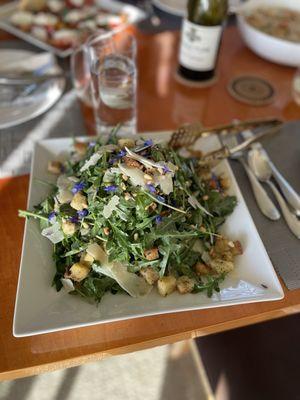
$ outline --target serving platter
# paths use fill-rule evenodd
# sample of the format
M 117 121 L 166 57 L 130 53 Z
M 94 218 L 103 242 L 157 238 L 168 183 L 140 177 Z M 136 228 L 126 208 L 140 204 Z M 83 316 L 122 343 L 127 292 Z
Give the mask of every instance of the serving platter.
M 73 48 L 60 49 L 38 39 L 29 33 L 23 31 L 10 23 L 11 16 L 17 11 L 18 7 L 19 1 L 14 1 L 7 4 L 0 6 L 0 28 L 44 50 L 51 52 L 60 57 L 66 57 L 72 54 Z M 128 25 L 135 24 L 147 17 L 145 13 L 137 7 L 114 0 L 97 0 L 96 5 L 103 10 L 111 13 L 124 14 L 128 16 L 127 23 L 116 29 L 123 29 Z
M 222 232 L 233 240 L 240 240 L 244 250 L 244 255 L 236 258 L 235 269 L 220 286 L 221 291 L 209 298 L 204 294 L 192 294 L 180 295 L 177 291 L 162 299 L 155 289 L 146 297 L 134 298 L 124 294 L 106 294 L 98 306 L 86 302 L 63 291 L 57 293 L 51 285 L 55 268 L 52 259 L 52 246 L 48 239 L 41 236 L 38 222 L 33 219 L 26 221 L 25 227 L 13 326 L 13 334 L 17 337 L 28 336 L 115 321 L 152 315 L 203 309 L 257 302 L 278 300 L 283 298 L 283 291 L 273 267 L 248 210 L 228 162 L 224 160 L 216 168 L 216 173 L 226 175 L 232 181 L 228 192 L 237 196 L 238 204 L 235 210 L 222 227 Z M 31 209 L 50 193 L 47 185 L 41 185 L 38 180 L 55 182 L 55 177 L 47 172 L 48 161 L 58 159 L 62 160 L 66 158 L 72 145 L 72 138 L 44 140 L 36 144 L 33 157 L 28 202 L 28 209 Z M 211 136 L 197 141 L 194 148 L 208 151 L 216 149 L 220 146 L 217 136 Z M 168 140 L 171 132 L 157 132 L 150 134 L 143 134 L 143 136 Z

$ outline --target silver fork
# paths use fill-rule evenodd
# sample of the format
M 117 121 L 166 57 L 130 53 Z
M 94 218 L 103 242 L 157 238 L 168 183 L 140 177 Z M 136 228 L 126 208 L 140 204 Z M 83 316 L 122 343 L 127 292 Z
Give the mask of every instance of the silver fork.
M 231 159 L 239 161 L 243 166 L 248 177 L 258 206 L 262 213 L 268 218 L 272 220 L 277 220 L 280 218 L 280 214 L 274 203 L 272 201 L 265 190 L 252 171 L 245 160 L 243 151 L 238 151 L 230 156 Z M 236 135 L 224 136 L 220 135 L 221 140 L 223 144 L 227 146 L 229 149 L 234 147 L 239 144 Z

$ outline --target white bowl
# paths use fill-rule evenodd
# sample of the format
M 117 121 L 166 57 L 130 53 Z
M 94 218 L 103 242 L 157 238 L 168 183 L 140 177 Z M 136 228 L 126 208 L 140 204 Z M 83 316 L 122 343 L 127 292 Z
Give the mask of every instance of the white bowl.
M 238 26 L 242 36 L 245 42 L 250 49 L 263 58 L 275 63 L 295 67 L 300 67 L 300 44 L 277 38 L 262 32 L 247 23 L 244 17 L 255 9 L 263 6 L 271 7 L 273 6 L 286 8 L 300 12 L 300 1 L 292 0 L 249 0 L 238 8 L 237 16 Z

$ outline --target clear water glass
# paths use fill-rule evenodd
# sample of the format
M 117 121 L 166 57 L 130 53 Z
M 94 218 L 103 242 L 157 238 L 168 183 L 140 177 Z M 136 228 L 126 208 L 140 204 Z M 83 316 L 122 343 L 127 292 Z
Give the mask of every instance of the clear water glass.
M 136 90 L 137 80 L 136 57 L 136 42 L 134 37 L 123 31 L 92 36 L 87 43 L 87 47 L 91 80 L 92 98 L 95 116 L 97 132 L 99 134 L 108 134 L 116 125 L 120 125 L 120 134 L 126 136 L 131 135 L 136 133 Z

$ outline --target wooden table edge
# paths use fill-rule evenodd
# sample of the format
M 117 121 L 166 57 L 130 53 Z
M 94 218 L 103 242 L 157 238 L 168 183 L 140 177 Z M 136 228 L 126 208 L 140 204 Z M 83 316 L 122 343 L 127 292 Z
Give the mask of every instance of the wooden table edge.
M 96 362 L 115 355 L 120 355 L 136 351 L 145 350 L 154 347 L 173 343 L 184 340 L 193 339 L 210 334 L 213 334 L 226 331 L 231 329 L 245 327 L 245 326 L 270 320 L 298 313 L 300 312 L 300 304 L 296 306 L 292 306 L 281 309 L 273 310 L 257 315 L 249 316 L 235 320 L 227 321 L 206 327 L 182 332 L 135 343 L 125 346 L 118 347 L 104 351 L 97 352 L 67 359 L 20 369 L 12 370 L 4 372 L 0 372 L 0 381 L 10 380 L 27 377 L 43 373 L 52 372 L 57 370 L 79 366 L 89 362 Z

